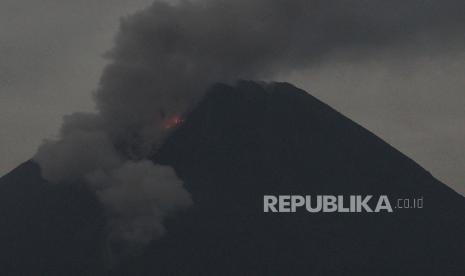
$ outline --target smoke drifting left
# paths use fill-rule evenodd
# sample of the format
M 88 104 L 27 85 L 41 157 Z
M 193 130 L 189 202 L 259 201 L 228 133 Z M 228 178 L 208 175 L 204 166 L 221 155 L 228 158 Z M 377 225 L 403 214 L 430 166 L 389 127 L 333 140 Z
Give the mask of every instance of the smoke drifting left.
M 454 35 L 463 33 L 463 2 L 451 0 L 441 1 L 390 1 L 376 0 L 370 1 L 266 0 L 206 1 L 185 1 L 175 4 L 157 2 L 145 10 L 123 19 L 113 49 L 106 54 L 110 61 L 103 73 L 95 97 L 98 113 L 94 114 L 75 113 L 64 118 L 59 140 L 43 142 L 34 158 L 41 166 L 43 177 L 53 183 L 83 181 L 96 192 L 107 211 L 110 240 L 126 243 L 130 247 L 135 244 L 143 245 L 164 232 L 163 218 L 192 204 L 192 200 L 171 168 L 158 166 L 149 161 L 166 136 L 182 121 L 182 116 L 201 98 L 206 87 L 213 82 L 229 82 L 240 78 L 253 79 L 271 78 L 274 74 L 314 65 L 319 60 L 342 48 L 356 48 L 365 49 L 398 43 L 412 38 L 415 34 L 424 33 L 439 37 L 446 32 Z

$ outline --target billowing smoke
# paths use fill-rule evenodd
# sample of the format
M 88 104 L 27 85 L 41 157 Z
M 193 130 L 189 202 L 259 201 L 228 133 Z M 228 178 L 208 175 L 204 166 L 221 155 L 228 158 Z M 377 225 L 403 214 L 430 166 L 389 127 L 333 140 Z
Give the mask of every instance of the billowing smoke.
M 154 238 L 161 236 L 165 230 L 162 222 L 166 215 L 172 214 L 177 210 L 186 208 L 192 203 L 189 193 L 183 188 L 183 184 L 171 167 L 156 165 L 151 161 L 142 159 L 132 160 L 117 150 L 108 134 L 102 128 L 102 118 L 95 114 L 87 114 L 77 113 L 65 117 L 61 133 L 61 139 L 57 141 L 47 141 L 42 144 L 37 153 L 35 158 L 41 166 L 43 177 L 54 183 L 72 182 L 77 180 L 84 181 L 94 190 L 107 212 L 110 241 L 125 242 L 129 248 L 139 248 Z
M 120 30 L 115 40 L 115 47 L 106 54 L 110 61 L 104 71 L 95 96 L 98 114 L 75 114 L 65 117 L 59 141 L 45 141 L 34 158 L 40 163 L 44 177 L 54 183 L 71 182 L 75 180 L 85 181 L 97 194 L 107 209 L 111 238 L 131 243 L 145 243 L 163 233 L 163 218 L 190 205 L 191 199 L 172 169 L 152 164 L 149 160 L 161 145 L 171 129 L 172 124 L 200 99 L 206 87 L 213 82 L 228 82 L 241 78 L 254 79 L 267 79 L 276 74 L 316 64 L 330 54 L 341 49 L 354 49 L 359 56 L 372 49 L 424 37 L 439 39 L 443 36 L 462 34 L 465 24 L 463 14 L 465 2 L 456 0 L 433 1 L 429 0 L 248 0 L 207 0 L 203 1 L 183 1 L 173 4 L 158 1 L 148 8 L 122 20 Z
M 182 186 L 182 181 L 178 179 L 174 171 L 171 167 L 161 166 L 154 165 L 151 161 L 146 160 L 137 162 L 131 161 L 127 161 L 119 167 L 110 171 L 99 170 L 87 175 L 87 180 L 96 191 L 101 201 L 110 214 L 110 219 L 109 223 L 112 230 L 111 234 L 126 241 L 136 244 L 144 244 L 149 242 L 153 238 L 161 236 L 165 230 L 162 224 L 164 215 L 174 212 L 180 208 L 188 207 L 190 203 L 190 195 L 186 192 Z

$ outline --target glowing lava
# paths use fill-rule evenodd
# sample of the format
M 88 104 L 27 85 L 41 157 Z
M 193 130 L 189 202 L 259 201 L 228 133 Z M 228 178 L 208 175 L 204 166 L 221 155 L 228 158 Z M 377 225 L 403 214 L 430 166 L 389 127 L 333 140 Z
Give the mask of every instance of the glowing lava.
M 163 127 L 166 129 L 170 129 L 174 128 L 178 126 L 184 121 L 182 117 L 177 115 L 174 115 L 166 119 L 163 123 Z

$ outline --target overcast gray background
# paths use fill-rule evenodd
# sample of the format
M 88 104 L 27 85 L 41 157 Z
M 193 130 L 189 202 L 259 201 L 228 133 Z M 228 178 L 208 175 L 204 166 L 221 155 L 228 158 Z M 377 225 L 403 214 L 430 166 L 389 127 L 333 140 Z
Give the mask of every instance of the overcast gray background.
M 461 193 L 465 195 L 465 145 L 465 47 L 462 41 L 444 39 L 433 43 L 426 38 L 424 43 L 405 44 L 369 52 L 362 60 L 359 53 L 351 58 L 350 49 L 336 53 L 323 63 L 306 70 L 279 76 L 275 80 L 292 82 L 329 104 L 375 133 L 422 165 L 434 175 Z M 42 139 L 55 136 L 63 114 L 93 109 L 92 94 L 105 61 L 101 56 L 112 44 L 112 38 L 118 28 L 118 18 L 131 13 L 148 5 L 150 0 L 126 0 L 32 1 L 2 0 L 0 6 L 0 175 L 4 174 L 33 155 Z

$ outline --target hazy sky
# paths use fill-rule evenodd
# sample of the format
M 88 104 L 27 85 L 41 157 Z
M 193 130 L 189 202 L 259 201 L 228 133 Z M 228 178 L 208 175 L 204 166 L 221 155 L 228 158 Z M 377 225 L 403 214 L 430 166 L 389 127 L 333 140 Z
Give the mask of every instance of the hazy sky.
M 365 55 L 352 55 L 350 49 L 342 50 L 315 67 L 276 77 L 280 81 L 290 81 L 326 102 L 375 133 L 422 165 L 434 175 L 465 195 L 465 51 L 464 42 L 446 37 L 440 41 L 421 36 L 414 42 L 371 51 Z M 0 176 L 32 156 L 43 138 L 54 136 L 60 124 L 62 115 L 76 111 L 93 110 L 92 93 L 96 86 L 105 60 L 100 56 L 110 48 L 118 25 L 118 18 L 148 5 L 150 0 L 130 0 L 25 1 L 3 0 L 0 5 Z
M 43 138 L 54 136 L 60 124 L 62 115 L 80 110 L 92 110 L 94 106 L 92 99 L 92 92 L 96 87 L 104 62 L 102 54 L 111 47 L 113 37 L 119 25 L 119 18 L 149 5 L 151 0 L 89 0 L 63 1 L 53 0 L 33 1 L 1 0 L 0 5 L 0 123 L 0 176 L 32 156 Z

